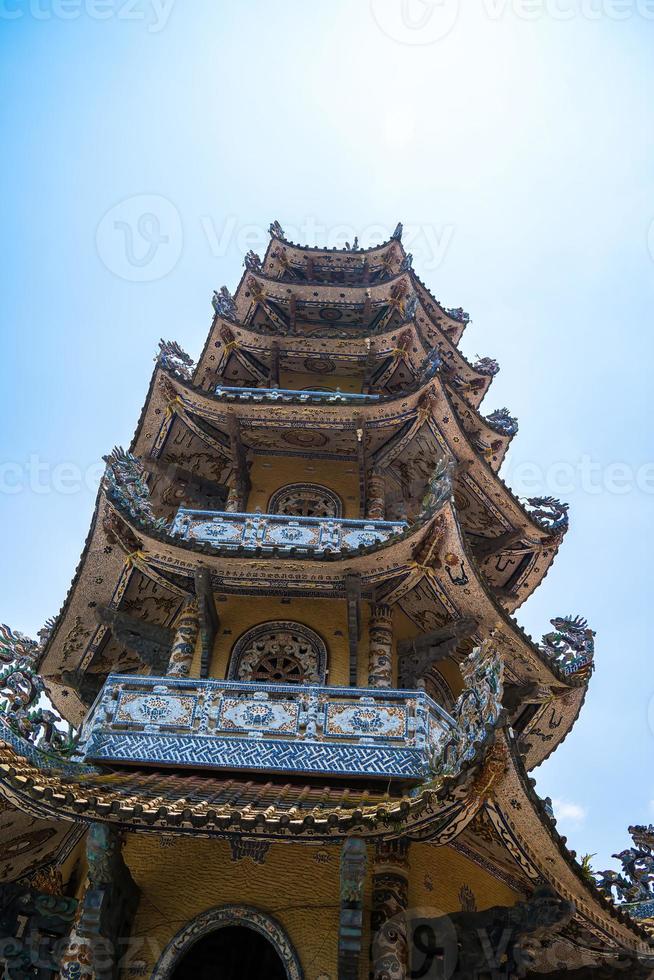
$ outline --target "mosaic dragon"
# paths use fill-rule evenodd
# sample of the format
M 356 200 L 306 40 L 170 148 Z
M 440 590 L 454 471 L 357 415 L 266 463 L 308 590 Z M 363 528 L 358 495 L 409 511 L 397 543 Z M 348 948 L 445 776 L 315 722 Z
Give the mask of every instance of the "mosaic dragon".
M 152 508 L 150 490 L 146 481 L 144 465 L 136 456 L 120 447 L 115 447 L 110 454 L 102 458 L 107 464 L 104 477 L 104 488 L 109 499 L 121 510 L 156 532 L 171 533 L 169 522 L 162 518 L 156 517 Z
M 18 632 L 14 632 L 4 624 L 0 624 L 0 662 L 3 666 L 0 672 L 0 712 L 12 730 L 18 735 L 44 749 L 67 756 L 75 747 L 77 736 L 72 726 L 68 725 L 66 731 L 63 719 L 47 707 L 39 706 L 39 701 L 47 701 L 43 681 L 36 669 L 41 648 L 39 644 Z
M 576 673 L 592 664 L 594 653 L 594 642 L 595 632 L 589 628 L 586 618 L 578 616 L 556 617 L 549 621 L 555 629 L 542 637 L 541 649 L 553 662 L 564 669 L 566 673 Z
M 597 886 L 607 897 L 621 902 L 632 903 L 650 902 L 654 900 L 654 825 L 649 827 L 637 826 L 628 828 L 635 846 L 628 848 L 612 856 L 621 862 L 622 867 L 621 872 L 610 870 L 595 872 Z

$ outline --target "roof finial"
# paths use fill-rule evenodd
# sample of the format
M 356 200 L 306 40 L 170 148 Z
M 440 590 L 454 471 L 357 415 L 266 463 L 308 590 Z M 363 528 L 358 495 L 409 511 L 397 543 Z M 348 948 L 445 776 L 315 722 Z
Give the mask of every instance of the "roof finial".
M 403 225 L 400 221 L 396 227 L 391 237 L 392 240 L 401 241 L 403 232 Z
M 285 239 L 284 231 L 279 221 L 275 220 L 270 224 L 269 229 L 269 233 L 274 237 L 280 239 Z
M 231 320 L 236 320 L 237 316 L 236 306 L 233 298 L 226 286 L 222 286 L 219 292 L 214 291 L 212 301 L 213 308 L 216 314 Z

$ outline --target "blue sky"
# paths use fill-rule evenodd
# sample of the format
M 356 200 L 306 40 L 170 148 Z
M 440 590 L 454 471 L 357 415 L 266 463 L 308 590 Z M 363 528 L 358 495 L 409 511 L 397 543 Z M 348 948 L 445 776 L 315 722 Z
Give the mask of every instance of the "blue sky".
M 596 671 L 582 716 L 570 738 L 537 773 L 539 793 L 556 798 L 561 830 L 579 852 L 597 852 L 597 868 L 627 843 L 627 824 L 653 820 L 654 669 L 650 647 L 650 577 L 654 468 L 650 418 L 654 276 L 654 142 L 652 138 L 654 4 L 645 0 L 487 0 L 350 0 L 217 3 L 210 0 L 0 0 L 3 153 L 2 158 L 2 424 L 0 483 L 4 548 L 1 619 L 32 635 L 62 604 L 88 528 L 102 454 L 130 440 L 143 402 L 159 337 L 175 339 L 197 357 L 210 323 L 212 289 L 239 279 L 243 252 L 259 243 L 272 218 L 311 242 L 381 237 L 404 220 L 418 273 L 447 305 L 464 306 L 474 318 L 462 341 L 465 353 L 496 356 L 502 367 L 483 408 L 509 407 L 521 424 L 502 475 L 519 491 L 554 493 L 571 503 L 571 527 L 558 560 L 540 590 L 519 613 L 519 621 L 537 638 L 547 629 L 550 616 L 579 611 L 597 631 Z

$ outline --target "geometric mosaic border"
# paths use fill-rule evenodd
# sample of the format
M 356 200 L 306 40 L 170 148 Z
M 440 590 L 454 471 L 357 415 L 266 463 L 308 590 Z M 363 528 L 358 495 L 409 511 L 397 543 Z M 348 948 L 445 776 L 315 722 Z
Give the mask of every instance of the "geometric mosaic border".
M 203 767 L 237 770 L 272 770 L 280 772 L 317 773 L 327 776 L 351 775 L 371 777 L 422 779 L 428 774 L 428 753 L 426 749 L 377 745 L 331 744 L 309 741 L 237 738 L 158 733 L 97 732 L 92 734 L 86 747 L 86 758 L 95 761 L 117 761 L 176 766 Z

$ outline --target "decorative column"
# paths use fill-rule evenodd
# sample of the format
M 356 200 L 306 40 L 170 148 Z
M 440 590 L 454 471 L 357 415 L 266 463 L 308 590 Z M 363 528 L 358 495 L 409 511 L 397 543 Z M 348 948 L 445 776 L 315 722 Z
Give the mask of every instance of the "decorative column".
M 371 606 L 371 617 L 369 623 L 369 653 L 368 686 L 376 688 L 387 688 L 392 686 L 392 644 L 393 640 L 392 625 L 392 611 L 389 605 L 380 604 Z
M 391 976 L 394 980 L 405 980 L 409 974 L 409 955 L 406 914 L 408 906 L 409 865 L 408 861 L 409 841 L 405 839 L 395 839 L 376 844 L 373 872 L 371 926 L 371 977 L 375 980 L 385 980 Z
M 88 867 L 88 876 L 86 889 L 78 907 L 78 912 L 61 957 L 59 976 L 64 980 L 115 980 L 119 960 L 124 951 L 138 905 L 139 891 L 122 857 L 120 836 L 115 829 L 106 824 L 97 822 L 90 825 L 86 840 L 86 852 Z
M 183 678 L 189 675 L 193 659 L 199 628 L 198 604 L 196 599 L 190 599 L 185 606 L 178 622 L 166 676 Z
M 366 517 L 372 520 L 384 520 L 386 507 L 385 502 L 385 481 L 381 471 L 372 469 L 369 473 L 367 480 Z
M 367 849 L 364 841 L 356 837 L 349 837 L 342 846 L 340 863 L 340 911 L 338 957 L 338 980 L 358 980 L 360 974 L 359 970 L 363 927 L 363 899 L 367 867 Z
M 235 485 L 231 485 L 229 488 L 227 499 L 225 507 L 226 512 L 233 512 L 231 513 L 239 512 L 240 508 L 240 497 L 238 489 Z

